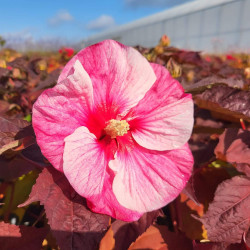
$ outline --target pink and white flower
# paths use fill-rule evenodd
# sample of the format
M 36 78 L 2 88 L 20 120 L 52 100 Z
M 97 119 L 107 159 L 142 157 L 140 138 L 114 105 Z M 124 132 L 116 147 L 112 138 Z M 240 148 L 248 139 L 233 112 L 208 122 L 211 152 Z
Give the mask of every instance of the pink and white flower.
M 127 221 L 137 220 L 144 212 L 151 211 L 162 207 L 176 198 L 184 187 L 191 174 L 193 162 L 193 158 L 188 146 L 187 141 L 191 134 L 193 123 L 193 102 L 190 94 L 185 94 L 181 85 L 174 79 L 164 67 L 148 62 L 141 54 L 134 49 L 111 40 L 107 40 L 84 49 L 71 59 L 62 71 L 57 84 L 54 88 L 45 90 L 33 106 L 33 125 L 41 151 L 56 169 L 64 173 L 66 177 L 73 187 L 79 194 L 87 199 L 88 206 L 94 212 L 107 214 L 119 219 Z

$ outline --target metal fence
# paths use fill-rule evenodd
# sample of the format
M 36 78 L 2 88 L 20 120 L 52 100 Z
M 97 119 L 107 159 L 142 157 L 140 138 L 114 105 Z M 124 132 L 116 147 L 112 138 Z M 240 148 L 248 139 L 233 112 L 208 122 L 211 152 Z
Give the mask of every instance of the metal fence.
M 162 35 L 166 34 L 170 37 L 172 45 L 181 48 L 197 50 L 204 50 L 210 52 L 239 51 L 250 52 L 250 0 L 196 0 L 156 14 L 112 29 L 90 37 L 85 42 L 87 46 L 105 39 L 114 39 L 131 46 L 140 45 L 147 47 L 155 46 Z

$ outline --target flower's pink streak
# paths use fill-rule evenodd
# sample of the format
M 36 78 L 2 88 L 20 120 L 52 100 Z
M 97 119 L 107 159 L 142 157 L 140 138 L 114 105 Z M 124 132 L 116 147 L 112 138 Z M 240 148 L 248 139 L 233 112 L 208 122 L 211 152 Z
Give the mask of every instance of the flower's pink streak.
M 56 169 L 63 172 L 73 187 L 79 194 L 87 199 L 87 204 L 92 211 L 111 215 L 116 218 L 128 221 L 135 221 L 145 212 L 157 209 L 172 201 L 181 192 L 190 176 L 192 170 L 193 158 L 188 146 L 187 141 L 191 134 L 193 123 L 193 104 L 191 95 L 185 93 L 180 84 L 174 80 L 165 68 L 156 64 L 149 64 L 143 56 L 133 49 L 111 40 L 106 40 L 81 51 L 69 61 L 63 70 L 55 87 L 44 91 L 33 106 L 33 125 L 37 138 L 38 143 L 43 153 Z

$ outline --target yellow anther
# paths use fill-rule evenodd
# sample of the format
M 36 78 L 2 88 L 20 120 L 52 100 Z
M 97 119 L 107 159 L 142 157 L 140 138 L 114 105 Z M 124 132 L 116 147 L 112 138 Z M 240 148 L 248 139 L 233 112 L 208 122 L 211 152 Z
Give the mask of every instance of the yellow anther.
M 122 136 L 127 133 L 129 129 L 129 125 L 126 120 L 118 120 L 112 119 L 108 122 L 107 126 L 104 129 L 107 135 L 108 135 L 113 139 L 117 137 L 118 136 Z

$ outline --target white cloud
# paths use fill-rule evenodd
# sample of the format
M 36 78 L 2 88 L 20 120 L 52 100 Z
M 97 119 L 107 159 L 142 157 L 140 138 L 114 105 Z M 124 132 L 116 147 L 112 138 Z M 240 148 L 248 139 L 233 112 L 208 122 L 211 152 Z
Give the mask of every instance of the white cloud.
M 60 10 L 54 15 L 56 16 L 54 16 L 48 20 L 48 22 L 51 26 L 55 26 L 59 25 L 63 23 L 72 21 L 74 19 L 72 15 L 66 10 Z
M 115 27 L 115 21 L 113 17 L 108 15 L 102 15 L 96 19 L 89 22 L 86 27 L 87 27 L 88 30 L 102 30 L 113 27 L 114 25 Z
M 143 7 L 147 6 L 162 7 L 169 7 L 176 6 L 176 5 L 192 1 L 194 0 L 124 0 L 125 4 L 126 5 L 130 7 Z

